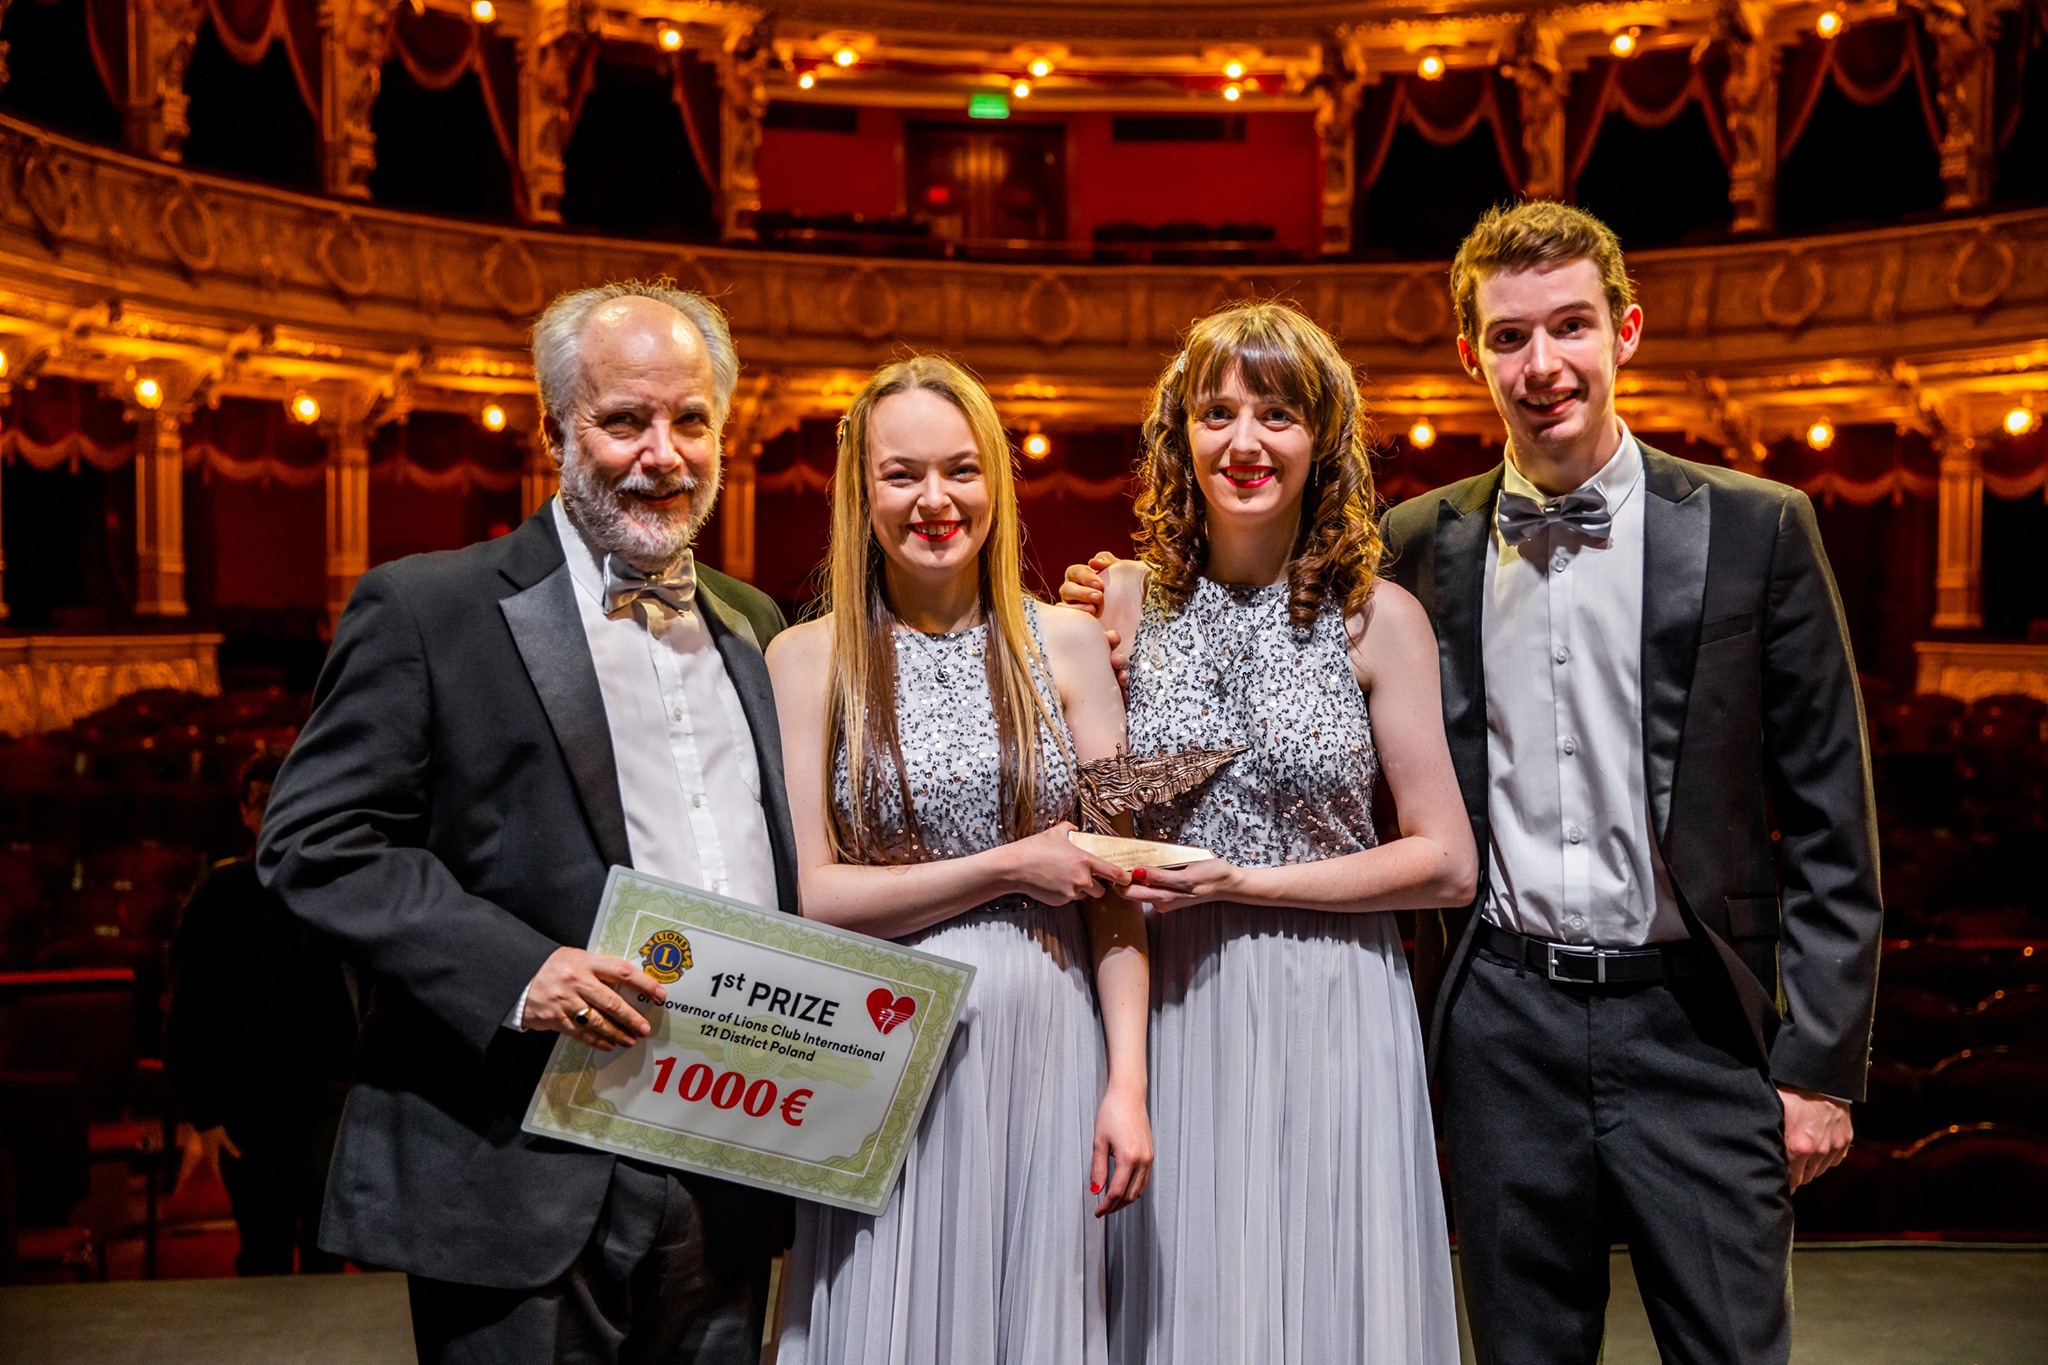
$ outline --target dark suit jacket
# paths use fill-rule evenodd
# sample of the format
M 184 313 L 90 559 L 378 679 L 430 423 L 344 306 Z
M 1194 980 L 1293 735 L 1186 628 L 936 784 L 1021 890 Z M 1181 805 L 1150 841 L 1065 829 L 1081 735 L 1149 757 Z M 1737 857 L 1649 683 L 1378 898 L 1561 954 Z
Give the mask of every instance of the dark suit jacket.
M 457 1282 L 509 1288 L 542 1286 L 564 1271 L 591 1233 L 615 1159 L 602 1152 L 523 1134 L 520 1124 L 557 1034 L 508 1030 L 501 1021 L 557 946 L 586 944 L 609 865 L 629 863 L 628 841 L 605 710 L 551 511 L 547 506 L 508 536 L 458 551 L 410 557 L 375 569 L 362 578 L 337 628 L 310 719 L 273 789 L 258 856 L 261 875 L 297 915 L 339 940 L 375 983 L 356 1076 L 332 1169 L 320 1244 L 358 1261 Z M 752 730 L 782 911 L 796 912 L 798 883 L 772 695 L 761 648 L 784 623 L 774 604 L 756 590 L 700 566 L 697 596 Z M 251 1026 L 290 1027 L 284 999 L 268 1006 L 258 992 Z M 781 1214 L 763 1195 L 764 1220 Z
M 1653 821 L 1689 929 L 1710 944 L 1753 1034 L 1760 1062 L 1780 1084 L 1854 1100 L 1864 1094 L 1881 922 L 1874 805 L 1863 715 L 1843 614 L 1807 497 L 1784 485 L 1677 459 L 1644 446 L 1646 535 L 1641 694 L 1647 786 Z M 1391 576 L 1416 595 L 1436 623 L 1448 740 L 1482 857 L 1479 898 L 1461 910 L 1418 916 L 1418 975 L 1434 1053 L 1486 893 L 1488 764 L 1486 687 L 1481 642 L 1484 563 L 1503 466 L 1409 501 L 1390 512 L 1384 522 Z

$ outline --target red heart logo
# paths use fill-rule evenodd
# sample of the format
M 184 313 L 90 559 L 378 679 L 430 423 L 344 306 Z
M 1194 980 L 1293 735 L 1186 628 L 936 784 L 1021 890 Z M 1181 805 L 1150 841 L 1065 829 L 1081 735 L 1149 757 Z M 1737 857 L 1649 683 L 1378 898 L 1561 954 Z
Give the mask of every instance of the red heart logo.
M 877 987 L 866 999 L 867 1009 L 878 1030 L 885 1035 L 914 1014 L 916 1007 L 915 1001 L 908 995 L 894 995 L 888 987 Z

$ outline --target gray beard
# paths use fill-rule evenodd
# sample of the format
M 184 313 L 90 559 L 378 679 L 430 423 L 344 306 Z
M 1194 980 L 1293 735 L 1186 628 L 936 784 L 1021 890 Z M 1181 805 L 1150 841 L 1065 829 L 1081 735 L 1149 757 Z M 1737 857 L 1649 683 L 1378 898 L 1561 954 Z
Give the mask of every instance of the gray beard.
M 565 512 L 588 543 L 602 554 L 615 554 L 644 573 L 664 572 L 678 562 L 712 512 L 719 488 L 718 463 L 707 481 L 683 474 L 665 484 L 634 473 L 615 482 L 608 481 L 580 456 L 573 439 L 565 437 L 559 490 Z M 684 523 L 651 526 L 636 516 L 628 493 L 664 493 L 678 489 L 691 495 L 691 510 Z

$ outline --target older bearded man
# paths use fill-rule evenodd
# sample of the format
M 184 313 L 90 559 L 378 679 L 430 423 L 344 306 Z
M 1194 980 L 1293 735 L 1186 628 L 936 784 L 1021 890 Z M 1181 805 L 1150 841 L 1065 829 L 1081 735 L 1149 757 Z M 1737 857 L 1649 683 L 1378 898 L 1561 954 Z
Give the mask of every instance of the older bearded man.
M 763 594 L 693 562 L 689 544 L 710 513 L 718 483 L 719 435 L 739 369 L 723 316 L 700 295 L 630 282 L 564 295 L 535 324 L 534 359 L 550 448 L 561 464 L 561 493 L 510 536 L 452 553 L 409 557 L 366 574 L 339 625 L 310 721 L 276 784 L 259 858 L 262 876 L 296 914 L 342 941 L 377 982 L 329 1186 L 320 1244 L 360 1262 L 407 1271 L 422 1361 L 740 1361 L 756 1357 L 768 1257 L 786 1240 L 787 1207 L 758 1192 L 524 1134 L 520 1122 L 557 1032 L 609 1049 L 633 1046 L 649 1029 L 623 992 L 664 993 L 635 963 L 584 951 L 609 865 L 619 864 L 794 913 L 797 888 L 773 700 L 760 650 L 784 620 Z

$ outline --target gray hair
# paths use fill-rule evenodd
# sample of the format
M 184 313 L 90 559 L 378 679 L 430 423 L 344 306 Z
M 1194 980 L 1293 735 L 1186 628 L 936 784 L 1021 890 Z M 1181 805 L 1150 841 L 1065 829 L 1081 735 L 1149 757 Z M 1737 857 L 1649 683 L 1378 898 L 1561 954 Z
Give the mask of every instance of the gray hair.
M 705 346 L 713 376 L 713 425 L 722 429 L 738 382 L 739 361 L 727 320 L 721 310 L 704 295 L 678 288 L 665 278 L 656 281 L 624 280 L 565 293 L 554 299 L 536 321 L 532 330 L 533 365 L 543 411 L 567 427 L 567 410 L 582 380 L 581 348 L 585 327 L 593 311 L 607 303 L 627 297 L 645 297 L 668 305 L 691 323 Z

